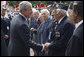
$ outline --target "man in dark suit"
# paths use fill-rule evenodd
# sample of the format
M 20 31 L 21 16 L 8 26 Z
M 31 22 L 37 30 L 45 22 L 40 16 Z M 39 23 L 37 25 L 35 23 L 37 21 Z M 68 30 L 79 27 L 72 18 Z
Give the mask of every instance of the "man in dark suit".
M 33 49 L 41 51 L 43 47 L 42 45 L 37 44 L 32 41 L 31 42 L 30 35 L 30 30 L 28 22 L 28 20 L 31 16 L 32 12 L 32 4 L 30 2 L 26 1 L 22 1 L 19 5 L 20 14 L 14 17 L 14 18 L 11 22 L 11 24 L 10 29 L 11 27 L 10 32 L 10 40 L 8 48 L 9 52 L 9 56 L 29 56 L 30 54 L 30 48 L 34 48 Z
M 4 37 L 4 33 L 2 29 L 1 30 L 1 56 L 8 56 L 8 51 L 6 43 Z
M 64 56 L 65 54 L 66 46 L 68 41 L 72 35 L 74 28 L 74 27 L 66 15 L 66 11 L 62 9 L 55 9 L 53 15 L 54 13 L 54 18 L 58 21 L 58 25 L 55 26 L 51 34 L 50 40 L 51 39 L 52 39 L 51 43 L 45 43 L 45 47 L 44 50 L 47 51 L 48 51 L 48 55 L 51 56 Z
M 72 11 L 73 16 L 72 14 L 73 18 L 69 19 L 71 20 L 74 25 L 75 23 L 75 29 L 73 34 L 68 43 L 67 48 L 65 54 L 67 56 L 83 56 L 83 1 L 75 1 L 74 0 L 73 5 L 70 4 L 69 10 L 70 8 Z M 69 18 L 71 14 L 68 12 L 69 16 Z M 72 8 L 70 7 L 72 6 Z
M 3 18 L 6 20 L 4 20 L 6 24 L 6 28 L 8 37 L 9 38 L 5 39 L 7 47 L 8 47 L 10 36 L 10 20 L 7 18 Z
M 10 22 L 6 20 L 10 20 L 9 19 L 5 17 L 6 8 L 2 7 L 1 12 L 1 27 L 4 33 L 4 38 L 3 36 L 4 40 L 5 38 L 6 44 L 8 47 L 9 39 L 9 32 L 8 29 L 10 28 L 8 28 L 10 24 Z

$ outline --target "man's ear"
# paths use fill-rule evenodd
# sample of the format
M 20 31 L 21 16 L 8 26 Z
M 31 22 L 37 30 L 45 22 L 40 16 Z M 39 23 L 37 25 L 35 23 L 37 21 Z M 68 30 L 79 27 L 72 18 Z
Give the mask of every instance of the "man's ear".
M 77 11 L 75 11 L 76 16 L 79 16 L 79 12 Z
M 22 14 L 23 13 L 26 11 L 22 10 Z
M 78 11 L 75 11 L 75 16 L 74 21 L 76 21 L 76 23 L 80 21 L 79 16 L 80 18 L 79 13 Z

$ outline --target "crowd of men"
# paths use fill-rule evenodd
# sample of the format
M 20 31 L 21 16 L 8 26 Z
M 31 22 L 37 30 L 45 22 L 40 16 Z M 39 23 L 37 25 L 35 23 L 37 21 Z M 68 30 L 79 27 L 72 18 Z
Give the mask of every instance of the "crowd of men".
M 67 10 L 60 8 L 54 8 L 51 13 L 50 13 L 48 9 L 43 9 L 39 12 L 40 11 L 34 8 L 32 8 L 32 4 L 30 2 L 26 1 L 22 1 L 19 5 L 19 14 L 13 16 L 13 17 L 10 15 L 8 15 L 8 18 L 5 17 L 7 9 L 3 7 L 1 9 L 1 55 L 4 56 L 30 56 L 30 48 L 32 48 L 34 52 L 34 56 L 83 56 L 83 1 L 75 1 L 71 2 L 68 8 L 67 9 L 69 10 Z

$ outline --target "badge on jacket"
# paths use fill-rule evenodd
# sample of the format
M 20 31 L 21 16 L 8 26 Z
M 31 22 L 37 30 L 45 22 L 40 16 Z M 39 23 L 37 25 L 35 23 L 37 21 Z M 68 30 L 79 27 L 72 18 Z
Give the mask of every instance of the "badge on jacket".
M 55 35 L 56 38 L 59 38 L 60 36 L 60 32 L 56 32 Z

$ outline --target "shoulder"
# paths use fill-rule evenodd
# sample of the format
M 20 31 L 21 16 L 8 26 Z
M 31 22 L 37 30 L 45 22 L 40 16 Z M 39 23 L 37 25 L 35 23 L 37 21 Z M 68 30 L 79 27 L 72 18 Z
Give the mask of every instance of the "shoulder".
M 22 24 L 23 23 L 22 19 L 20 15 L 18 15 L 14 17 L 11 21 L 11 26 L 16 25 L 14 26 L 18 26 Z
M 75 30 L 76 31 L 72 34 L 78 37 L 83 37 L 83 25 L 82 24 Z
M 73 25 L 68 17 L 66 16 L 64 23 L 70 25 L 72 25 L 73 27 Z

